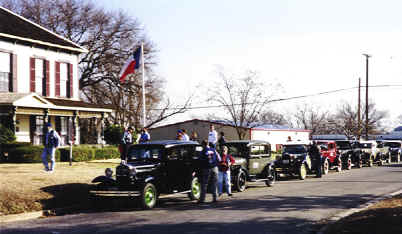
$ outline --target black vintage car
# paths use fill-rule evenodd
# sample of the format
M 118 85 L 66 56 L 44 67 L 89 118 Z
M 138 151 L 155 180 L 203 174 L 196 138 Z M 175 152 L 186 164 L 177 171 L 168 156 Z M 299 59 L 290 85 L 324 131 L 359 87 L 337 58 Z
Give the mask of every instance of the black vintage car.
M 139 197 L 143 208 L 150 209 L 156 205 L 158 198 L 176 193 L 188 194 L 189 198 L 193 200 L 198 200 L 200 196 L 200 185 L 198 177 L 199 160 L 199 154 L 202 149 L 198 142 L 188 141 L 178 141 L 166 140 L 164 141 L 153 141 L 142 144 L 131 145 L 129 149 L 127 162 L 123 162 L 116 167 L 116 175 L 115 179 L 112 178 L 110 169 L 105 170 L 107 175 L 96 177 L 92 182 L 97 184 L 96 190 L 90 191 L 92 195 L 99 196 L 122 196 Z
M 265 141 L 255 140 L 238 140 L 236 141 L 228 141 L 223 145 L 228 147 L 228 152 L 235 158 L 235 164 L 231 166 L 231 180 L 236 190 L 240 192 L 245 191 L 247 182 L 265 181 L 267 186 L 273 186 L 276 179 L 275 169 L 273 168 L 275 159 L 271 156 L 271 147 L 269 143 Z
M 348 170 L 352 169 L 353 161 L 356 163 L 359 159 L 355 157 L 354 158 L 353 150 L 352 146 L 349 140 L 336 140 L 337 150 L 337 154 L 341 159 L 342 163 L 342 167 Z
M 278 160 L 275 165 L 278 175 L 282 175 L 298 176 L 302 181 L 306 178 L 308 173 L 313 173 L 313 172 L 317 173 L 317 176 L 321 176 L 316 168 L 319 167 L 323 168 L 323 163 L 319 160 L 309 156 L 307 145 L 301 144 L 284 144 L 282 150 L 282 155 L 281 160 Z

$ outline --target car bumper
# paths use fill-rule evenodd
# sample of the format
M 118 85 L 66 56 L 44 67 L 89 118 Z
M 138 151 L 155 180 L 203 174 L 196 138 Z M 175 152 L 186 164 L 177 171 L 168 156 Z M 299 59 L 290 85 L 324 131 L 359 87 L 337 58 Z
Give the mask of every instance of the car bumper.
M 141 195 L 142 194 L 138 191 L 121 191 L 115 190 L 117 191 L 111 190 L 93 190 L 89 191 L 90 195 L 102 197 L 137 197 Z

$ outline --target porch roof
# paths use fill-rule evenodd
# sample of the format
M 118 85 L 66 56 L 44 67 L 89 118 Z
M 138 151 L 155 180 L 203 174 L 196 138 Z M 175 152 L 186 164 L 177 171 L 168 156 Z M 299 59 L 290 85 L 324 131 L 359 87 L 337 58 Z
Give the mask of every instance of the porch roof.
M 13 93 L 8 92 L 4 93 L 0 93 L 0 105 L 5 106 L 25 107 L 32 108 L 50 109 L 63 110 L 74 110 L 96 112 L 105 112 L 110 113 L 113 111 L 113 107 L 110 105 L 101 105 L 86 103 L 82 101 L 77 101 L 65 99 L 49 98 L 45 98 L 35 93 Z

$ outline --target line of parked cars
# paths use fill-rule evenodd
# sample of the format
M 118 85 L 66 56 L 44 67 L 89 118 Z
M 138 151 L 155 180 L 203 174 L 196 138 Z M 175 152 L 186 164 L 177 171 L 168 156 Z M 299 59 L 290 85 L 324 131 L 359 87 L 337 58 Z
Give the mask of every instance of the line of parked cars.
M 310 174 L 314 173 L 320 176 L 328 174 L 329 170 L 333 169 L 339 172 L 343 170 L 350 170 L 353 166 L 359 168 L 366 166 L 370 167 L 375 164 L 382 165 L 393 161 L 400 162 L 401 158 L 402 142 L 396 141 L 377 142 L 373 141 L 321 140 L 315 142 L 320 149 L 321 159 L 311 156 L 308 149 L 309 145 L 298 143 L 284 144 L 280 155 L 272 154 L 270 145 L 267 141 L 249 140 L 238 140 L 236 141 L 228 141 L 224 145 L 228 147 L 230 153 L 235 159 L 235 164 L 231 166 L 231 180 L 234 189 L 240 192 L 244 191 L 249 183 L 262 181 L 268 186 L 273 186 L 278 178 L 285 176 L 297 177 L 303 181 Z M 202 147 L 198 142 L 188 141 L 164 140 L 132 145 L 128 151 L 128 158 L 116 167 L 115 176 L 110 168 L 105 169 L 105 175 L 96 177 L 93 181 L 95 188 L 89 192 L 94 197 L 110 196 L 115 197 L 134 197 L 138 199 L 144 209 L 152 209 L 157 203 L 158 199 L 174 195 L 179 193 L 188 195 L 191 200 L 198 200 L 200 196 L 201 186 L 200 182 L 199 157 Z

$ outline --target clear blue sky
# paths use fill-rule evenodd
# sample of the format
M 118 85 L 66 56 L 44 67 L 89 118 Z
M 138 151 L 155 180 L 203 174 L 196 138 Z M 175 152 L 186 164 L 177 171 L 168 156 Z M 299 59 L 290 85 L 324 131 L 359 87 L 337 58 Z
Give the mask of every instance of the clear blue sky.
M 149 0 L 145 1 L 113 0 L 95 1 L 107 9 L 121 9 L 142 22 L 148 35 L 156 44 L 160 51 L 158 71 L 167 81 L 166 91 L 176 102 L 180 102 L 200 82 L 213 85 L 215 65 L 220 65 L 235 73 L 250 69 L 258 71 L 263 79 L 270 80 L 274 79 L 282 84 L 285 90 L 277 96 L 283 97 L 306 94 L 341 88 L 356 86 L 358 77 L 365 78 L 365 59 L 361 53 L 368 53 L 374 55 L 370 60 L 369 84 L 402 84 L 402 1 L 382 0 L 255 0 L 246 1 L 232 0 Z M 400 93 L 402 88 L 385 89 L 378 88 L 370 91 L 370 97 L 377 102 L 380 109 L 390 110 L 393 117 L 402 114 L 402 110 L 390 109 L 396 105 L 400 106 L 402 99 Z M 347 92 L 318 98 L 303 99 L 291 104 L 297 105 L 304 102 L 323 103 L 346 101 L 355 101 L 357 92 Z M 287 109 L 282 105 L 275 108 L 291 112 L 291 105 L 286 105 Z

